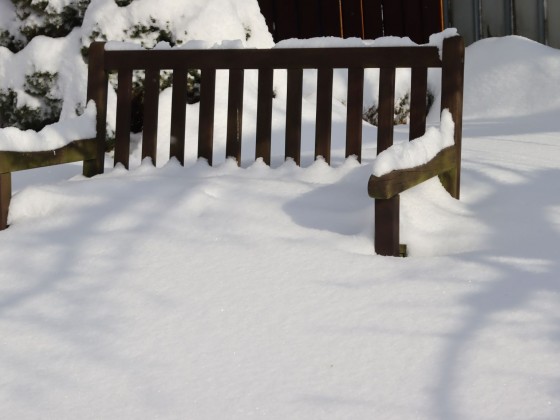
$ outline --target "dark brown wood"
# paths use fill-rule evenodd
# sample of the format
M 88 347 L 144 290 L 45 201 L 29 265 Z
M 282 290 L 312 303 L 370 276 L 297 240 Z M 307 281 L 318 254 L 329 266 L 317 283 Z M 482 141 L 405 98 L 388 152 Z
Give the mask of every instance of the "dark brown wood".
M 375 224 L 374 247 L 375 251 L 378 255 L 399 257 L 400 253 L 399 232 L 400 208 L 400 197 L 397 195 L 390 199 L 384 200 L 375 199 Z
M 116 118 L 115 141 L 114 161 L 115 165 L 120 162 L 127 170 L 129 166 L 130 144 L 131 120 L 132 79 L 132 69 L 121 69 L 118 74 L 117 103 Z
M 457 164 L 455 146 L 451 146 L 442 150 L 431 160 L 427 163 L 417 167 L 397 170 L 391 172 L 380 177 L 372 175 L 368 183 L 368 193 L 370 197 L 378 199 L 389 199 L 431 178 L 454 168 Z
M 384 36 L 397 36 L 401 37 L 405 36 L 404 17 L 405 12 L 403 6 L 402 0 L 383 0 L 383 14 Z
M 306 1 L 297 1 L 298 13 L 299 38 L 305 39 L 320 36 L 324 36 L 322 32 L 320 19 L 321 17 L 320 9 L 322 0 L 306 0 Z
M 380 255 L 395 256 L 399 256 L 399 196 L 397 195 L 389 199 L 383 200 L 375 199 L 375 252 Z M 380 73 L 379 90 L 377 154 L 378 154 L 390 147 L 393 143 L 393 131 L 395 88 L 395 68 L 381 68 Z
M 199 124 L 198 153 L 198 157 L 206 159 L 209 165 L 212 165 L 213 146 L 213 142 L 215 95 L 215 86 L 216 70 L 208 68 L 201 71 L 201 78 L 200 93 L 201 97 L 200 101 Z
M 423 0 L 402 0 L 403 8 L 402 8 L 404 31 L 405 36 L 409 37 L 413 41 L 417 43 L 426 43 L 428 40 L 425 35 L 424 24 L 422 17 L 423 17 Z
M 192 68 L 204 68 L 227 69 L 234 67 L 247 69 L 286 68 L 294 67 L 315 69 L 319 67 L 347 68 L 356 67 L 374 68 L 387 67 L 441 67 L 441 62 L 437 48 L 430 46 L 406 47 L 330 48 L 327 54 L 325 48 L 306 48 L 302 49 L 282 48 L 266 50 L 260 49 L 202 50 L 154 50 L 150 51 L 136 50 L 113 50 L 105 52 L 105 68 L 108 70 L 131 67 L 135 69 L 165 69 L 182 68 L 187 61 Z
M 171 127 L 170 150 L 170 158 L 176 158 L 182 166 L 184 165 L 185 147 L 185 132 L 186 116 L 187 94 L 187 69 L 181 68 L 173 70 L 172 110 L 171 108 Z
M 410 113 L 409 136 L 410 140 L 420 137 L 425 133 L 426 125 L 427 103 L 427 68 L 421 67 L 416 67 L 411 69 L 411 83 L 410 106 Z
M 275 42 L 277 42 L 276 29 L 276 19 L 275 15 L 274 6 L 275 0 L 258 0 L 259 8 L 260 6 L 261 13 L 264 17 L 269 31 L 272 35 Z
M 275 40 L 276 42 L 284 39 L 297 38 L 300 36 L 298 24 L 298 17 L 296 3 L 297 0 L 276 0 L 275 3 L 276 28 L 275 35 L 276 36 Z
M 355 155 L 361 163 L 362 136 L 363 98 L 364 76 L 364 68 L 348 68 L 348 86 L 347 109 L 346 134 L 346 150 L 345 157 Z
M 267 165 L 270 165 L 271 159 L 271 133 L 272 111 L 273 87 L 273 70 L 269 68 L 259 70 L 258 87 L 257 110 L 256 135 L 256 144 L 255 155 L 256 159 L 262 158 Z
M 430 34 L 440 32 L 443 28 L 443 13 L 441 0 L 258 0 L 262 13 L 275 41 L 292 38 L 307 38 L 321 36 L 349 37 L 353 36 L 373 39 L 384 35 L 407 36 L 418 43 L 426 43 Z
M 0 230 L 5 230 L 8 226 L 8 219 L 9 207 L 11 199 L 12 193 L 11 177 L 11 173 L 0 173 Z
M 340 12 L 340 0 L 319 0 L 320 20 L 321 29 L 320 36 L 325 36 L 342 37 L 341 19 Z
M 456 156 L 456 165 L 454 169 L 439 176 L 443 185 L 446 189 L 454 198 L 459 199 L 460 195 L 461 151 L 462 145 L 462 119 L 463 97 L 464 61 L 464 43 L 462 37 L 456 36 L 457 37 L 445 38 L 443 45 L 443 59 L 441 88 L 442 90 L 441 109 L 449 109 L 454 122 L 454 136 Z
M 331 142 L 332 120 L 332 105 L 333 83 L 333 68 L 319 68 L 317 75 L 317 93 L 316 116 L 315 139 L 315 158 L 322 156 L 329 165 L 331 157 Z
M 443 20 L 443 15 L 442 0 L 422 0 L 422 18 L 424 34 L 423 42 L 427 42 L 429 39 L 429 35 L 440 32 L 444 29 Z
M 285 137 L 285 159 L 292 158 L 299 167 L 301 158 L 301 134 L 302 112 L 302 97 L 303 73 L 303 69 L 288 69 L 287 84 L 286 122 Z
M 379 92 L 378 111 L 378 126 L 377 155 L 389 147 L 393 144 L 393 126 L 394 116 L 395 94 L 395 68 L 381 68 L 380 71 Z
M 382 6 L 382 0 L 362 0 L 363 15 L 364 35 L 364 39 L 374 39 L 383 36 Z
M 83 175 L 88 177 L 103 173 L 104 169 L 106 136 L 106 121 L 108 86 L 108 75 L 105 69 L 104 57 L 105 51 L 104 52 L 105 42 L 94 42 L 90 44 L 88 55 L 88 73 L 87 96 L 88 101 L 92 100 L 96 103 L 97 118 L 96 116 L 97 149 L 96 155 L 94 159 L 84 160 Z
M 227 128 L 226 151 L 226 156 L 235 158 L 239 166 L 241 162 L 242 128 L 243 106 L 244 69 L 233 69 L 229 71 L 228 104 L 228 115 Z
M 344 0 L 341 2 L 342 10 L 342 20 L 343 24 L 342 27 L 343 37 L 348 38 L 352 37 L 363 38 L 364 36 L 362 13 L 362 0 Z
M 158 121 L 159 99 L 159 90 L 160 74 L 159 70 L 150 69 L 146 71 L 145 76 L 144 112 L 144 118 L 142 144 L 142 160 L 147 157 L 151 158 L 153 164 L 156 165 L 157 161 L 157 133 Z
M 5 151 L 0 151 L 0 173 L 6 173 L 67 163 L 95 159 L 97 154 L 97 146 L 96 139 L 84 139 L 74 141 L 63 147 L 53 150 L 27 152 Z

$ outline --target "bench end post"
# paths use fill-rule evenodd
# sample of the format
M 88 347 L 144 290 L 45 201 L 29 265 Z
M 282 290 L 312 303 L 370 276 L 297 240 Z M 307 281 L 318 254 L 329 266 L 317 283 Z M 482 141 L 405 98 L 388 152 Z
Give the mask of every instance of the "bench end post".
M 5 230 L 8 226 L 8 217 L 9 207 L 11 199 L 12 194 L 11 181 L 11 172 L 1 173 L 0 176 L 0 230 Z
M 97 153 L 95 159 L 84 161 L 83 174 L 85 176 L 90 177 L 104 172 L 104 162 L 106 134 L 108 75 L 105 69 L 104 61 L 105 47 L 105 42 L 96 42 L 91 43 L 89 48 L 89 52 L 87 96 L 87 101 L 93 100 L 96 105 L 96 129 Z
M 444 39 L 442 57 L 442 78 L 441 83 L 442 87 L 441 110 L 448 109 L 452 116 L 454 123 L 454 136 L 456 159 L 456 165 L 452 170 L 442 173 L 439 177 L 441 182 L 445 188 L 454 198 L 459 199 L 460 191 L 461 156 L 462 140 L 462 122 L 463 100 L 464 58 L 464 43 L 463 38 L 459 36 Z

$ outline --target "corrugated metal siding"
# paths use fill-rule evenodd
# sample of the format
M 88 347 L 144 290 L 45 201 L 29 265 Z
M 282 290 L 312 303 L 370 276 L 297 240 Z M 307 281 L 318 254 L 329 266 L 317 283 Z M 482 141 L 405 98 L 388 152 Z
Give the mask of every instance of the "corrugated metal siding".
M 467 44 L 482 38 L 494 36 L 502 36 L 514 34 L 529 38 L 556 48 L 560 48 L 560 0 L 444 0 L 444 18 L 446 27 L 456 27 L 463 36 Z

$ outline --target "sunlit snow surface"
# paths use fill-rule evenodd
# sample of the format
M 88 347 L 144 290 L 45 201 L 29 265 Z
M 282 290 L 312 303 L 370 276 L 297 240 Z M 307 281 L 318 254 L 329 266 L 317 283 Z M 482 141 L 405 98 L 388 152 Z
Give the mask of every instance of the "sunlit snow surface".
M 307 159 L 305 168 L 277 161 L 272 169 L 247 157 L 241 169 L 229 160 L 211 168 L 189 156 L 185 169 L 172 161 L 156 169 L 135 159 L 131 172 L 119 167 L 93 179 L 81 178 L 78 164 L 16 174 L 9 229 L 0 233 L 0 418 L 113 419 L 248 419 L 557 419 L 560 408 L 560 271 L 558 253 L 560 238 L 560 94 L 560 52 L 519 38 L 483 41 L 467 49 L 461 201 L 452 200 L 435 179 L 401 194 L 401 239 L 410 246 L 407 260 L 373 255 L 373 201 L 366 194 L 375 149 L 375 141 L 368 140 L 362 164 L 341 158 L 338 140 L 334 167 Z M 499 78 L 484 63 L 505 61 Z M 281 138 L 282 120 L 275 117 L 275 138 Z M 512 112 L 495 113 L 500 101 L 509 105 Z M 407 139 L 406 127 L 397 128 L 397 141 Z M 333 133 L 343 132 L 343 122 L 335 117 Z M 365 126 L 364 140 L 376 135 L 374 129 Z M 520 71 L 527 65 L 543 68 L 541 72 Z M 314 116 L 311 111 L 305 115 L 304 128 Z

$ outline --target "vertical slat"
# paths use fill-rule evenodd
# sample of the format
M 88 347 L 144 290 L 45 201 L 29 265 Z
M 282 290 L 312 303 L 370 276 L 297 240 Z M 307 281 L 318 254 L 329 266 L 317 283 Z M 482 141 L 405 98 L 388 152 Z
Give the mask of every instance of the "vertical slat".
M 89 46 L 88 59 L 88 73 L 87 100 L 93 100 L 96 105 L 97 114 L 96 118 L 97 146 L 97 154 L 96 159 L 88 161 L 84 161 L 83 172 L 84 176 L 92 176 L 103 173 L 104 169 L 105 146 L 106 140 L 106 118 L 107 106 L 108 76 L 104 66 L 104 52 L 105 42 L 94 42 Z
M 208 161 L 208 165 L 212 165 L 213 145 L 214 114 L 215 98 L 215 84 L 216 70 L 211 68 L 201 69 L 200 100 L 199 125 L 198 154 L 199 158 L 204 158 Z
M 321 0 L 307 0 L 298 2 L 299 22 L 299 38 L 309 38 L 323 36 L 321 29 L 320 18 L 320 12 Z
M 329 165 L 330 164 L 331 156 L 331 141 L 332 119 L 332 104 L 333 82 L 333 68 L 318 68 L 317 91 L 316 119 L 315 142 L 315 160 L 318 156 L 322 156 Z
M 514 26 L 513 11 L 512 4 L 512 0 L 503 0 L 504 4 L 505 27 L 505 34 L 507 35 L 511 35 L 515 32 L 513 30 Z
M 181 165 L 184 165 L 185 145 L 185 131 L 186 115 L 187 93 L 187 69 L 173 69 L 173 76 L 172 104 L 171 117 L 171 128 L 170 151 L 170 158 L 174 157 L 179 161 Z
M 273 86 L 273 69 L 268 68 L 264 69 L 259 69 L 258 84 L 257 114 L 256 133 L 256 158 L 262 158 L 267 165 L 270 165 L 271 155 L 271 134 L 272 112 Z
M 441 32 L 444 28 L 444 20 L 443 1 L 447 0 L 422 0 L 422 12 L 423 30 L 422 43 L 428 42 L 430 34 Z
M 301 133 L 302 111 L 302 97 L 303 75 L 303 71 L 300 67 L 299 69 L 288 69 L 287 88 L 286 119 L 285 142 L 285 158 L 291 158 L 295 161 L 297 165 L 300 165 L 301 151 Z
M 159 89 L 160 75 L 159 70 L 154 69 L 150 69 L 145 72 L 144 117 L 142 147 L 142 159 L 149 157 L 151 158 L 153 164 L 156 165 L 157 153 L 157 129 L 158 121 L 159 99 Z
M 378 255 L 399 256 L 399 203 L 400 199 L 398 195 L 387 200 L 375 199 L 375 250 Z M 395 68 L 381 68 L 380 73 L 379 90 L 377 154 L 385 150 L 393 144 L 393 129 L 394 109 L 395 87 Z
M 348 71 L 348 86 L 347 109 L 346 142 L 346 158 L 355 154 L 360 162 L 361 160 L 362 138 L 363 97 L 364 73 L 364 68 L 350 68 Z
M 462 37 L 445 38 L 443 45 L 442 80 L 442 90 L 441 109 L 449 109 L 454 122 L 454 135 L 457 165 L 455 169 L 439 176 L 442 183 L 446 189 L 453 197 L 458 199 L 460 195 L 461 150 L 462 146 L 462 119 L 463 97 L 464 61 L 464 43 Z
M 409 139 L 411 140 L 420 137 L 425 133 L 426 123 L 427 101 L 427 68 L 412 68 L 411 73 L 411 87 L 410 110 Z
M 115 139 L 115 145 L 114 164 L 121 163 L 127 170 L 129 166 L 130 142 L 131 104 L 132 94 L 132 69 L 120 69 L 118 73 L 117 104 Z
M 0 230 L 5 230 L 8 226 L 8 219 L 9 207 L 11 199 L 12 194 L 11 183 L 11 173 L 1 173 L 0 176 Z
M 243 104 L 244 69 L 231 69 L 229 72 L 228 99 L 228 112 L 227 129 L 226 152 L 226 157 L 232 157 L 236 159 L 239 166 L 241 162 L 242 127 Z
M 269 31 L 272 35 L 275 42 L 277 42 L 276 35 L 276 18 L 274 9 L 274 5 L 275 1 L 273 0 L 258 0 L 259 5 L 261 13 L 264 17 Z
M 286 39 L 295 38 L 299 37 L 297 11 L 295 0 L 285 0 L 275 2 L 276 30 L 276 42 Z
M 377 153 L 379 153 L 393 145 L 393 129 L 394 113 L 395 91 L 395 68 L 381 68 L 380 71 L 379 92 L 378 115 L 378 136 Z
M 539 43 L 548 44 L 546 29 L 546 19 L 545 0 L 537 0 L 537 16 L 538 38 Z
M 403 16 L 404 34 L 416 43 L 424 43 L 429 40 L 424 39 L 424 28 L 423 9 L 422 0 L 402 0 L 403 4 L 403 8 L 402 10 Z
M 472 0 L 474 20 L 473 25 L 474 23 L 474 33 L 475 41 L 481 40 L 482 34 L 482 0 Z
M 362 2 L 362 0 L 345 0 L 341 2 L 342 8 L 343 32 L 343 37 L 346 38 L 354 37 L 363 38 L 364 34 L 363 29 Z
M 363 15 L 364 33 L 364 39 L 374 39 L 383 36 L 383 31 L 382 8 L 381 0 L 362 0 Z
M 401 0 L 394 0 L 386 1 L 383 2 L 383 16 L 384 36 L 398 36 L 400 37 L 405 36 L 404 25 L 404 12 Z
M 321 26 L 322 36 L 342 37 L 341 19 L 340 12 L 340 0 L 320 0 L 320 20 Z

